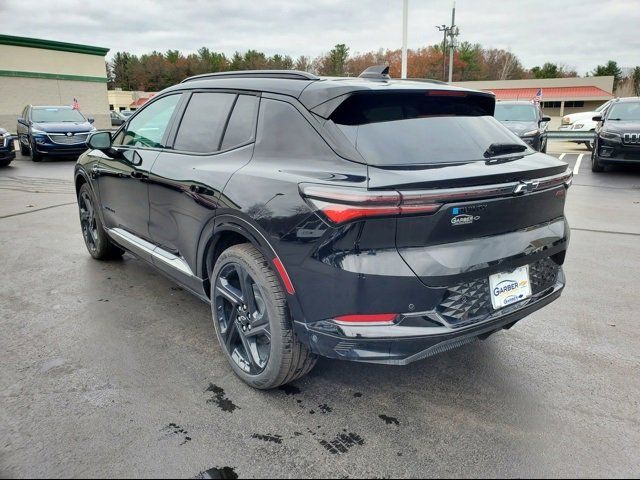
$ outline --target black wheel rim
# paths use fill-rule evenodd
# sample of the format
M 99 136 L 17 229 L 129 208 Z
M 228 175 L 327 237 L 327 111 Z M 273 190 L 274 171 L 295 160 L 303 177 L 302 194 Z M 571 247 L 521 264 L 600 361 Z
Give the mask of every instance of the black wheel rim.
M 271 348 L 271 335 L 269 318 L 264 297 L 259 287 L 246 269 L 237 263 L 229 263 L 221 269 L 216 279 L 213 301 L 214 321 L 218 322 L 219 331 L 225 348 L 231 358 L 241 370 L 250 375 L 259 375 L 266 367 L 270 358 Z
M 87 192 L 82 192 L 79 198 L 80 219 L 83 236 L 88 249 L 94 253 L 97 249 L 98 236 L 95 210 L 90 197 Z

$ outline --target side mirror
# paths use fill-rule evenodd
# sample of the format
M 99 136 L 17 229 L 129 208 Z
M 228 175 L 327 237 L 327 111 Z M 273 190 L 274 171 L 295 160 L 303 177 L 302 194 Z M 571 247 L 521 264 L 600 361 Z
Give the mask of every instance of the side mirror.
M 28 126 L 28 121 L 27 123 L 26 119 L 22 118 L 18 118 L 17 121 L 18 123 L 23 125 Z
M 88 117 L 87 120 L 90 124 L 93 124 L 95 121 L 95 119 L 91 117 Z
M 547 116 L 543 116 L 540 121 L 540 123 L 547 123 L 551 121 L 551 117 Z
M 592 120 L 596 122 L 601 122 L 603 121 L 603 117 L 602 115 L 599 115 L 592 117 Z
M 112 141 L 111 132 L 103 131 L 99 131 L 93 133 L 88 137 L 87 144 L 89 148 L 102 151 L 110 149 L 112 145 Z

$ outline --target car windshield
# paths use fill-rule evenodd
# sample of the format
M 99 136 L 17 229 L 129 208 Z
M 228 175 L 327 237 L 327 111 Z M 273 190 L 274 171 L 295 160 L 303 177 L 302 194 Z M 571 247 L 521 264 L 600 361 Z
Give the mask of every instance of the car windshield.
M 626 102 L 622 103 L 618 103 L 612 107 L 608 116 L 608 120 L 619 121 L 640 121 L 640 102 Z
M 495 109 L 495 118 L 500 121 L 511 121 L 534 122 L 536 121 L 537 117 L 536 109 L 534 105 L 523 105 L 505 104 L 497 103 Z
M 485 154 L 493 144 L 516 144 L 523 147 L 524 153 L 518 152 L 519 156 L 533 152 L 526 148 L 525 144 L 492 116 L 494 101 L 492 97 L 474 93 L 428 90 L 417 93 L 365 93 L 352 95 L 337 108 L 330 118 L 347 139 L 351 142 L 367 162 L 372 165 L 418 165 L 468 162 L 486 159 Z
M 67 122 L 85 122 L 86 120 L 82 114 L 77 110 L 71 108 L 59 107 L 50 107 L 46 108 L 33 108 L 31 115 L 31 120 L 36 123 Z

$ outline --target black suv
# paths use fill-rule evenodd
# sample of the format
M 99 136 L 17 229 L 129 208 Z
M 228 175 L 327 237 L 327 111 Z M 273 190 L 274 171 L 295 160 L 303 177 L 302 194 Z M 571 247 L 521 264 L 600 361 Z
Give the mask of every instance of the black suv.
M 546 153 L 548 141 L 548 126 L 551 118 L 543 115 L 542 111 L 538 105 L 530 101 L 498 101 L 496 105 L 494 116 L 510 130 L 520 137 L 521 139 L 535 150 Z
M 386 69 L 372 68 L 358 78 L 333 79 L 292 71 L 234 72 L 193 77 L 158 94 L 113 135 L 101 131 L 89 137 L 90 150 L 79 159 L 75 173 L 82 232 L 90 254 L 97 259 L 115 258 L 126 250 L 151 264 L 211 305 L 216 335 L 235 373 L 253 387 L 268 390 L 309 373 L 319 355 L 337 359 L 403 365 L 488 336 L 515 323 L 559 297 L 565 283 L 562 268 L 570 232 L 563 211 L 571 174 L 565 163 L 532 150 L 493 118 L 495 100 L 492 94 L 427 82 L 391 80 Z
M 599 122 L 596 131 L 596 139 L 592 155 L 592 172 L 603 172 L 606 165 L 621 164 L 640 164 L 640 96 L 614 99 L 604 113 L 592 119 Z

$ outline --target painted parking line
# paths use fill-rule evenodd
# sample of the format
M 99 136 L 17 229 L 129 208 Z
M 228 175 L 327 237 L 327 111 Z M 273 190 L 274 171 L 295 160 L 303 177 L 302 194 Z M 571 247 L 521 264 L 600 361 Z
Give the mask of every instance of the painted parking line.
M 584 156 L 584 154 L 579 154 L 578 158 L 574 167 L 573 172 L 574 175 L 578 175 L 582 160 Z
M 562 153 L 558 158 L 559 160 L 563 160 L 566 155 L 566 153 Z

